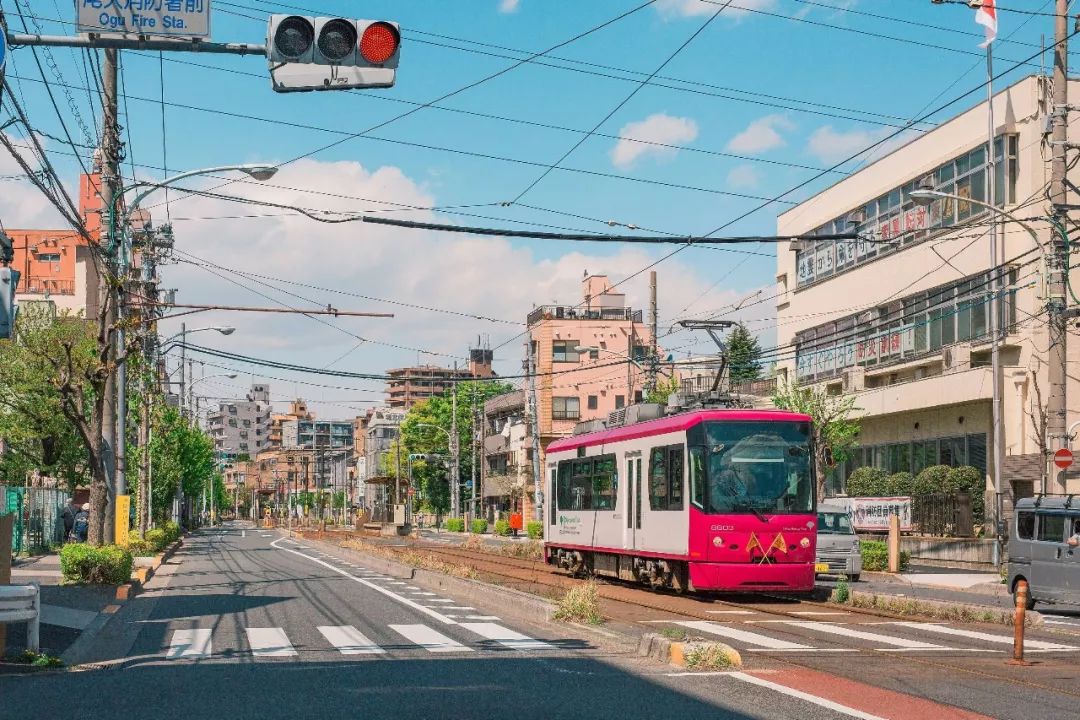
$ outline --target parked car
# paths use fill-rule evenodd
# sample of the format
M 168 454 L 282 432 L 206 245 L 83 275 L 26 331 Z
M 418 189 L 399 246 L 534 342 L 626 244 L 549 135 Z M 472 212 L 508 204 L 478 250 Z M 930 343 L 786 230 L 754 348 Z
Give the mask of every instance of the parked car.
M 1072 495 L 1021 499 L 1016 501 L 1008 548 L 1009 558 L 1007 584 L 1014 596 L 1018 582 L 1021 578 L 1028 582 L 1029 590 L 1027 606 L 1031 610 L 1037 602 L 1051 604 L 1059 603 L 1080 605 L 1080 504 L 1075 503 Z
M 862 559 L 859 540 L 853 528 L 849 511 L 845 507 L 823 503 L 818 508 L 817 548 L 815 572 L 820 575 L 846 575 L 851 581 L 858 581 L 862 568 Z

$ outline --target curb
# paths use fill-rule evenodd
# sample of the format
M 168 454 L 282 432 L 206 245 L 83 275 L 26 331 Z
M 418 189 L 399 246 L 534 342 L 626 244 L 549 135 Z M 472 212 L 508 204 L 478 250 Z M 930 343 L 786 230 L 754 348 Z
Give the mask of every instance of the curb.
M 1014 615 L 1014 608 L 996 608 L 980 605 L 941 600 L 914 598 L 900 598 L 893 595 L 854 590 L 850 590 L 850 602 L 843 605 L 850 605 L 857 609 L 865 609 L 901 618 L 908 618 L 921 613 L 906 615 L 892 611 L 887 607 L 877 607 L 877 598 L 890 599 L 900 603 L 909 602 L 914 603 L 918 606 L 943 611 L 966 611 L 976 616 L 990 615 L 992 619 L 986 622 L 1011 626 Z M 1037 611 L 1031 610 L 1025 612 L 1025 627 L 1036 628 L 1044 625 L 1044 616 Z M 858 600 L 869 604 L 864 607 L 853 603 Z
M 637 656 L 650 658 L 676 667 L 687 668 L 687 657 L 695 651 L 707 648 L 713 648 L 719 651 L 730 667 L 742 667 L 742 659 L 740 653 L 733 648 L 723 643 L 694 641 L 685 642 L 673 641 L 657 633 L 646 633 L 640 639 L 637 651 Z

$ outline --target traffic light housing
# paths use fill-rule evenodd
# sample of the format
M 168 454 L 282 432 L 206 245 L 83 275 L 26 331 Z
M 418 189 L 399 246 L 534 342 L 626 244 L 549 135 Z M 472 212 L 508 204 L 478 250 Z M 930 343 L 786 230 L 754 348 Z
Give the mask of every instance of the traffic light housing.
M 297 92 L 318 90 L 357 89 L 391 87 L 395 82 L 400 53 L 400 30 L 398 24 L 386 21 L 276 14 L 269 18 L 267 38 L 267 56 L 273 89 L 277 92 Z

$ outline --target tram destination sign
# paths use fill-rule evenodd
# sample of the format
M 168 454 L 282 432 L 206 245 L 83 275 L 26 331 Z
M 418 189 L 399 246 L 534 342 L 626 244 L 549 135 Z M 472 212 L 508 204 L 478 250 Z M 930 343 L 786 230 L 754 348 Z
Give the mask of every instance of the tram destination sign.
M 167 38 L 206 39 L 210 37 L 210 0 L 76 0 L 78 32 L 85 34 L 134 35 Z

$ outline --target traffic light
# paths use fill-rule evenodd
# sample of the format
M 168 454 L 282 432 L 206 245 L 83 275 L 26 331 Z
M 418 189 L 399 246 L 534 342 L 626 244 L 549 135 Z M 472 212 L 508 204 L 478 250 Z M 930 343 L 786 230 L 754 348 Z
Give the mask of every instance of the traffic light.
M 15 296 L 20 273 L 7 266 L 1 266 L 0 271 L 0 339 L 9 339 L 13 336 L 16 313 Z
M 394 22 L 276 14 L 270 16 L 267 39 L 267 55 L 273 89 L 277 92 L 389 87 L 394 86 L 400 51 L 400 29 Z

